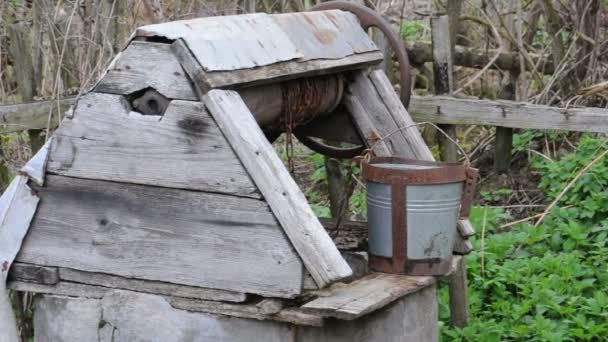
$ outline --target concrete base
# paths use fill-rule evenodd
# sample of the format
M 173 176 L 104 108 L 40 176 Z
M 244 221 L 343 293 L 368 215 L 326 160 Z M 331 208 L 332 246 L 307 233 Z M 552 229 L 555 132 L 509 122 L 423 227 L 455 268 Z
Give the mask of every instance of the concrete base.
M 160 341 L 164 342 L 191 341 L 238 342 L 244 341 L 283 342 L 289 341 L 304 342 L 349 342 L 353 341 L 404 342 L 428 342 L 438 341 L 438 306 L 435 286 L 432 286 L 400 299 L 395 302 L 368 315 L 353 321 L 345 321 L 334 319 L 328 319 L 323 327 L 301 327 L 279 322 L 238 318 L 202 313 L 194 313 L 172 308 L 162 297 L 134 292 L 117 290 L 110 292 L 102 299 L 91 299 L 46 295 L 38 297 L 35 303 L 35 315 L 34 320 L 35 342 L 81 342 Z

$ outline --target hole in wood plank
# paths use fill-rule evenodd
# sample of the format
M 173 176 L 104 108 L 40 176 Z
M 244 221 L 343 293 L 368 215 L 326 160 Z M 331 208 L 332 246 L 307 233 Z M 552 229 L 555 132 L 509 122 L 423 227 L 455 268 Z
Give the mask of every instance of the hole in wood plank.
M 134 92 L 126 96 L 134 111 L 144 115 L 163 115 L 168 107 L 170 100 L 159 92 L 152 88 L 147 88 Z

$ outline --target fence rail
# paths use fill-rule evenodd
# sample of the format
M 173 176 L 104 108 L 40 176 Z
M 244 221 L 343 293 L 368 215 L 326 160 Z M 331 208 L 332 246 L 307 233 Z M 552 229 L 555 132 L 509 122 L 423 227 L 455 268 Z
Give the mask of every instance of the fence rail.
M 444 96 L 413 96 L 410 105 L 409 111 L 416 122 L 427 121 L 440 124 L 471 125 L 482 125 L 529 129 L 550 129 L 589 132 L 608 132 L 608 109 L 587 107 L 583 108 L 562 108 L 503 100 L 493 101 L 489 100 L 467 99 Z M 74 102 L 76 98 L 66 98 L 56 101 L 42 101 L 10 105 L 0 105 L 0 133 L 6 133 L 34 129 L 42 129 L 47 127 L 49 111 L 56 115 L 58 107 L 63 114 Z M 57 125 L 57 120 L 53 119 L 52 124 Z

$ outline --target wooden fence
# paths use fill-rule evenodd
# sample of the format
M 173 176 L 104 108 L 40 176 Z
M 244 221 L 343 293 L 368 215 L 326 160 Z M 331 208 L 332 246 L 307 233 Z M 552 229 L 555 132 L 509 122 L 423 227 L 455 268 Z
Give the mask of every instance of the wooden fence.
M 504 100 L 484 100 L 443 96 L 413 96 L 410 105 L 409 111 L 413 118 L 418 122 L 426 121 L 441 124 L 464 125 L 481 125 L 528 129 L 549 129 L 586 132 L 608 133 L 608 109 L 586 107 L 582 108 L 562 108 Z M 51 122 L 51 129 L 58 124 L 57 113 L 66 111 L 74 102 L 76 98 L 66 98 L 55 101 L 42 101 L 10 105 L 0 105 L 0 133 L 16 132 L 26 130 L 47 128 L 49 113 L 53 115 Z

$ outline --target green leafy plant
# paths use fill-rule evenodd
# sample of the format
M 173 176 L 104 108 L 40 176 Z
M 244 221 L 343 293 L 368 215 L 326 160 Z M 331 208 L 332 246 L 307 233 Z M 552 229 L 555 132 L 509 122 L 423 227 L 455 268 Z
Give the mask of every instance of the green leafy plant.
M 420 38 L 425 28 L 423 24 L 419 21 L 408 21 L 402 23 L 400 27 L 400 36 L 405 40 L 411 41 Z
M 608 336 L 608 225 L 608 212 L 606 186 L 608 182 L 608 161 L 602 160 L 588 170 L 570 190 L 560 203 L 537 228 L 532 222 L 520 224 L 505 232 L 497 229 L 508 218 L 500 209 L 474 208 L 470 218 L 479 230 L 474 242 L 475 250 L 467 259 L 472 317 L 470 325 L 461 329 L 449 326 L 448 288 L 442 288 L 440 294 L 440 316 L 442 320 L 441 332 L 443 341 L 606 341 Z M 558 161 L 550 161 L 543 158 L 534 159 L 534 166 L 542 175 L 540 186 L 550 200 L 554 199 L 582 168 L 607 148 L 606 139 L 585 136 L 580 140 L 578 152 L 566 155 Z M 483 242 L 480 232 L 485 227 Z

